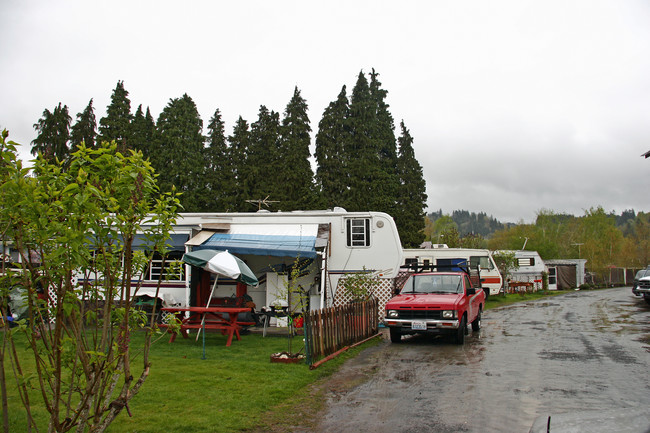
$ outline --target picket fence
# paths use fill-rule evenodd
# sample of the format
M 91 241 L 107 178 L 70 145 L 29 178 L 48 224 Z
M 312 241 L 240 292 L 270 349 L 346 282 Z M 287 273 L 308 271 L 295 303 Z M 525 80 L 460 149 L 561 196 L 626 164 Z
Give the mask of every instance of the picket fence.
M 307 363 L 312 366 L 321 360 L 347 347 L 377 334 L 379 325 L 378 314 L 378 300 L 374 298 L 367 301 L 350 303 L 312 311 L 305 313 L 305 341 L 307 356 Z

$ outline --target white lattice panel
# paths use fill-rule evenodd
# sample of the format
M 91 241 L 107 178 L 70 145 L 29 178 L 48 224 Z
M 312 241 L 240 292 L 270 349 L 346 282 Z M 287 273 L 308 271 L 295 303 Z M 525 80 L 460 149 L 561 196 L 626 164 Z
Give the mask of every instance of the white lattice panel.
M 56 293 L 52 287 L 48 287 L 48 294 L 47 301 L 49 313 L 49 323 L 55 323 L 56 319 L 55 318 L 56 304 L 57 298 Z
M 373 296 L 378 299 L 378 319 L 382 323 L 385 315 L 385 305 L 392 297 L 394 282 L 392 279 L 388 279 L 374 278 L 378 283 L 370 293 Z M 348 303 L 352 300 L 350 294 L 345 291 L 342 284 L 345 278 L 341 278 L 338 283 L 337 289 L 335 293 L 334 301 L 333 305 L 335 306 L 344 305 Z

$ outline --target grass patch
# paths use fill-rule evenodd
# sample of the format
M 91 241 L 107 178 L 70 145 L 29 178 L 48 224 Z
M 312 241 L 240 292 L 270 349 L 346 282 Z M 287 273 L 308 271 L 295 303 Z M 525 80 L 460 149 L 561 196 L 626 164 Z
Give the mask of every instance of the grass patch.
M 485 306 L 485 310 L 497 307 L 504 306 L 520 302 L 533 300 L 560 295 L 566 293 L 573 292 L 573 290 L 554 290 L 552 291 L 539 291 L 531 293 L 517 294 L 519 293 L 511 294 L 507 294 L 491 295 L 486 302 Z
M 241 341 L 234 341 L 230 347 L 225 346 L 226 337 L 218 333 L 207 333 L 206 338 L 206 359 L 202 359 L 203 355 L 202 341 L 178 337 L 174 343 L 169 344 L 166 338 L 153 345 L 150 357 L 152 363 L 151 372 L 139 394 L 134 397 L 129 404 L 133 417 L 128 417 L 126 411 L 122 412 L 110 427 L 109 432 L 157 433 L 162 431 L 205 432 L 226 432 L 254 430 L 266 424 L 275 425 L 281 422 L 299 422 L 301 408 L 315 413 L 322 405 L 322 397 L 311 392 L 309 385 L 331 375 L 347 359 L 356 355 L 362 348 L 355 348 L 313 370 L 305 364 L 272 364 L 269 359 L 271 354 L 287 349 L 286 337 L 264 337 L 256 334 L 243 335 Z M 7 368 L 9 395 L 10 431 L 26 431 L 25 411 L 19 401 L 11 371 Z M 46 431 L 47 415 L 36 391 L 32 395 L 32 404 L 36 407 L 40 430 Z M 137 333 L 132 337 L 133 348 L 141 347 L 144 335 Z M 141 357 L 131 364 L 140 368 Z

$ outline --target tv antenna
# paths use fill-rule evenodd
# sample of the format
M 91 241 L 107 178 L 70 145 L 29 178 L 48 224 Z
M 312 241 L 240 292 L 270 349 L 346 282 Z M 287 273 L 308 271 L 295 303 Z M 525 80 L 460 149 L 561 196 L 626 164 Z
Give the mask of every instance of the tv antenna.
M 250 200 L 244 200 L 248 203 L 253 204 L 258 206 L 258 210 L 261 210 L 262 206 L 264 206 L 268 208 L 270 203 L 277 203 L 281 202 L 279 201 L 268 200 L 269 196 L 267 195 L 264 199 Z

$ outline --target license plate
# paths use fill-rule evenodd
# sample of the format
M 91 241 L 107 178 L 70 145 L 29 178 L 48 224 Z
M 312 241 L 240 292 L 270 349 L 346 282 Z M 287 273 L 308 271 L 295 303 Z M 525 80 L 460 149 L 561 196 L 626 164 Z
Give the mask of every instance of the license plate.
M 422 321 L 413 321 L 411 324 L 411 328 L 414 330 L 425 330 L 427 329 L 427 325 L 426 322 Z

